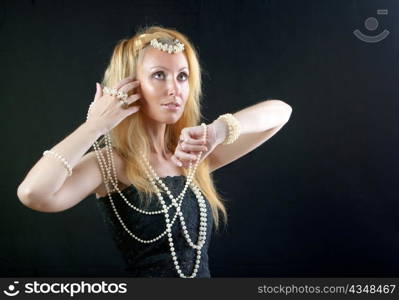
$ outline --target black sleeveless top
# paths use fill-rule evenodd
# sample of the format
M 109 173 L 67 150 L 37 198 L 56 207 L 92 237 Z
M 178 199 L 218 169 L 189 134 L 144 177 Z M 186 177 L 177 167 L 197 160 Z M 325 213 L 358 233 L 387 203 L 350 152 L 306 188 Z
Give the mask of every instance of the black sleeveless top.
M 125 272 L 134 277 L 179 277 L 174 264 L 170 250 L 167 233 L 156 241 L 151 243 L 142 243 L 133 238 L 122 226 L 113 209 L 108 195 L 97 199 L 97 205 L 117 247 L 121 253 L 126 265 Z M 152 239 L 164 232 L 166 228 L 164 213 L 151 215 L 141 213 L 130 207 L 116 190 L 111 195 L 116 209 L 120 217 L 129 231 L 142 240 Z M 189 276 L 193 273 L 197 251 L 189 246 L 183 234 L 178 215 L 172 226 L 172 236 L 178 263 L 184 275 Z M 193 243 L 197 245 L 199 225 L 200 220 L 198 202 L 194 192 L 188 186 L 181 207 L 188 233 Z M 208 249 L 213 227 L 213 220 L 210 205 L 203 194 L 207 209 L 207 233 L 206 240 L 201 250 L 201 259 L 196 278 L 200 277 L 211 278 L 208 264 Z M 172 194 L 176 198 L 183 189 L 187 178 L 183 175 L 177 176 L 169 176 L 161 178 Z M 141 209 L 137 190 L 131 185 L 121 191 L 127 200 L 136 207 Z M 143 209 L 147 211 L 161 210 L 162 206 L 156 195 L 150 205 Z M 176 207 L 172 206 L 169 210 L 169 217 L 172 221 L 176 211 Z M 163 191 L 162 196 L 167 205 L 171 204 L 170 198 Z

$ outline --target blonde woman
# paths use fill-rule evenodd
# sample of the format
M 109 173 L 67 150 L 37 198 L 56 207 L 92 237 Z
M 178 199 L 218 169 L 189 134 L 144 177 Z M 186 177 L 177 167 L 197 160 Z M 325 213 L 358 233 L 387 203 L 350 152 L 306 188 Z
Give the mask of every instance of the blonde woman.
M 17 194 L 22 203 L 32 209 L 44 212 L 58 212 L 68 209 L 95 193 L 99 209 L 126 263 L 126 269 L 133 277 L 210 277 L 207 252 L 212 230 L 218 228 L 221 216 L 227 221 L 226 208 L 213 183 L 212 172 L 236 160 L 259 146 L 274 135 L 289 120 L 292 108 L 281 100 L 269 100 L 261 102 L 233 114 L 225 113 L 209 124 L 201 123 L 201 71 L 196 50 L 185 35 L 171 29 L 153 26 L 141 30 L 129 39 L 123 39 L 117 43 L 101 84 L 96 83 L 96 93 L 89 109 L 86 122 L 51 149 L 45 151 L 42 157 L 29 172 L 19 187 Z M 86 153 L 93 145 L 95 150 Z

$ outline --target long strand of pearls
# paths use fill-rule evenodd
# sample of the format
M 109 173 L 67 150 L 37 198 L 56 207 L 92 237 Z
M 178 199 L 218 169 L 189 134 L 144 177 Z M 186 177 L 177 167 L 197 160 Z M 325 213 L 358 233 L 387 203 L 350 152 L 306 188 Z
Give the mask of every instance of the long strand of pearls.
M 101 164 L 101 159 L 99 159 L 100 164 L 100 168 L 102 172 L 103 178 L 109 178 L 110 178 L 112 183 L 126 203 L 131 207 L 141 213 L 150 215 L 155 214 L 164 213 L 164 210 L 158 211 L 148 211 L 142 210 L 136 207 L 129 202 L 124 195 L 119 189 L 117 185 L 116 173 L 114 171 L 114 180 L 112 177 L 110 171 L 111 168 L 105 164 Z M 111 203 L 111 205 L 116 215 L 122 226 L 129 234 L 131 236 L 138 241 L 144 243 L 150 243 L 154 242 L 158 240 L 166 234 L 166 229 L 164 232 L 152 239 L 146 240 L 140 238 L 134 234 L 128 229 L 117 211 L 112 198 L 110 189 L 108 186 L 108 180 L 105 180 L 106 184 L 107 193 Z M 111 164 L 114 164 L 112 157 L 112 147 L 110 147 L 110 141 L 108 133 L 106 136 L 106 146 L 105 146 L 107 153 L 108 158 L 111 156 Z M 101 153 L 98 149 L 98 144 L 95 147 L 97 158 L 102 157 L 104 160 Z M 177 213 L 172 220 L 173 224 L 177 216 Z M 108 177 L 105 174 L 104 168 L 108 172 Z
M 138 237 L 132 233 L 128 229 L 120 217 L 117 211 L 111 196 L 111 190 L 108 185 L 109 178 L 112 184 L 127 204 L 129 206 L 141 213 L 150 215 L 164 213 L 164 210 L 154 211 L 148 211 L 142 210 L 130 203 L 119 189 L 117 183 L 117 178 L 115 166 L 113 159 L 111 140 L 108 132 L 105 135 L 105 149 L 107 153 L 108 160 L 112 166 L 114 173 L 113 172 L 114 177 L 113 179 L 110 172 L 111 166 L 107 165 L 106 161 L 101 152 L 98 143 L 94 141 L 94 147 L 97 159 L 98 159 L 107 192 L 113 209 L 118 219 L 125 230 L 134 238 L 139 241 L 143 243 L 149 243 L 154 242 L 159 239 L 166 234 L 166 230 L 158 236 L 154 238 L 149 240 L 145 240 Z M 173 224 L 177 216 L 177 213 L 172 220 L 172 224 Z M 172 204 L 167 208 L 169 209 L 172 205 Z
M 150 174 L 146 169 L 146 174 L 157 193 L 157 195 L 164 210 L 152 211 L 147 211 L 140 209 L 129 202 L 123 194 L 118 188 L 116 171 L 113 157 L 111 139 L 109 133 L 105 133 L 105 148 L 109 164 L 108 165 L 100 150 L 99 144 L 95 141 L 93 146 L 99 163 L 104 182 L 113 210 L 122 226 L 133 238 L 142 243 L 151 243 L 158 240 L 167 234 L 172 257 L 177 272 L 181 278 L 194 278 L 198 272 L 201 256 L 201 250 L 206 240 L 207 213 L 205 201 L 199 189 L 192 180 L 199 163 L 202 151 L 198 155 L 194 168 L 192 170 L 192 164 L 190 161 L 188 176 L 185 186 L 179 196 L 174 198 L 172 194 L 167 187 L 153 169 L 142 152 L 141 154 L 145 163 L 150 171 Z M 137 211 L 141 213 L 150 215 L 164 213 L 166 224 L 166 230 L 155 238 L 147 240 L 141 239 L 131 232 L 124 223 L 122 219 L 117 211 L 111 196 L 111 190 L 108 185 L 110 182 L 128 205 Z M 185 276 L 180 268 L 177 258 L 174 246 L 171 229 L 175 221 L 177 216 L 179 216 L 180 223 L 187 243 L 193 248 L 197 250 L 197 256 L 193 272 L 190 276 Z M 193 244 L 186 227 L 181 207 L 186 190 L 189 185 L 195 194 L 198 201 L 200 212 L 200 224 L 197 244 Z M 156 184 L 156 182 L 164 189 L 171 200 L 171 204 L 167 206 Z M 169 215 L 169 210 L 173 205 L 176 206 L 176 212 L 171 222 Z M 206 142 L 206 124 L 202 123 L 204 130 L 204 136 Z M 113 172 L 111 175 L 111 168 Z
M 173 203 L 171 204 L 176 206 L 176 202 L 180 199 L 183 199 L 188 186 L 191 183 L 193 174 L 194 174 L 195 170 L 191 171 L 191 166 L 190 164 L 188 178 L 184 187 L 182 191 L 176 199 L 174 198 L 172 194 L 167 187 L 156 173 L 145 156 L 143 152 L 141 152 L 141 155 L 151 174 L 152 175 L 150 181 L 154 181 L 155 185 L 155 181 L 161 186 L 170 198 L 172 202 Z
M 146 163 L 148 168 L 152 174 L 152 178 L 150 178 L 150 182 L 154 183 L 154 179 L 156 179 L 164 189 L 171 199 L 173 204 L 176 206 L 176 200 L 177 202 L 181 196 L 182 200 L 188 185 L 192 183 L 192 173 L 189 177 L 181 194 L 174 200 L 173 196 L 170 191 L 167 187 L 160 179 L 142 153 L 143 158 Z M 186 229 L 184 218 L 181 212 L 179 210 L 179 215 L 181 223 L 182 228 L 186 238 L 188 244 L 194 248 L 198 248 L 200 245 L 194 245 L 191 240 L 188 234 L 187 227 Z M 201 197 L 201 203 L 200 207 L 201 211 L 201 225 L 200 223 L 201 234 L 202 236 L 204 230 L 206 236 L 206 218 L 204 215 L 204 211 L 206 206 L 203 202 L 202 204 L 203 198 L 199 192 L 199 194 Z M 195 167 L 193 173 L 194 174 L 199 162 L 200 154 L 197 158 Z M 197 194 L 199 190 L 193 184 L 192 190 Z M 190 169 L 191 167 L 191 161 L 190 163 Z
M 201 250 L 206 240 L 207 213 L 205 201 L 195 184 L 193 188 L 195 194 L 197 198 L 200 211 L 200 222 L 198 238 L 198 244 L 193 244 L 186 228 L 183 215 L 179 205 L 176 210 L 176 211 L 180 218 L 180 222 L 182 227 L 185 238 L 189 245 L 193 248 L 197 250 L 197 256 L 194 268 L 193 273 L 189 276 L 184 275 L 179 265 L 176 254 L 172 237 L 171 230 L 173 223 L 170 222 L 169 215 L 168 211 L 165 209 L 166 205 L 160 192 L 158 188 L 154 183 L 154 179 L 160 181 L 159 177 L 152 168 L 148 162 L 147 166 L 153 174 L 153 178 L 149 177 L 150 181 L 156 190 L 157 191 L 157 195 L 161 203 L 165 210 L 165 219 L 167 226 L 168 238 L 170 249 L 175 266 L 176 269 L 180 277 L 185 278 L 194 278 L 199 268 L 201 257 Z M 197 158 L 194 169 L 194 173 L 195 172 L 202 154 L 202 150 Z M 161 182 L 161 186 L 166 190 L 169 196 L 171 195 L 169 189 Z M 204 137 L 206 142 L 206 126 L 203 122 L 201 125 L 204 129 Z M 186 183 L 186 187 L 189 181 L 192 174 L 188 179 Z M 145 162 L 146 160 L 143 154 L 142 155 Z M 147 176 L 151 175 L 146 171 Z M 190 163 L 190 170 L 191 168 L 191 161 Z
M 171 230 L 173 224 L 170 221 L 169 214 L 166 210 L 165 215 L 165 219 L 167 228 L 167 232 L 170 249 L 173 261 L 174 261 L 175 268 L 177 272 L 181 278 L 194 278 L 196 275 L 198 271 L 200 263 L 201 257 L 201 250 L 203 245 L 201 242 L 197 249 L 197 253 L 196 257 L 195 264 L 192 274 L 189 276 L 184 275 L 179 265 L 179 264 L 175 250 Z M 157 195 L 161 203 L 165 209 L 166 205 L 161 194 L 158 189 L 157 194 Z M 182 213 L 179 206 L 176 210 L 181 217 Z M 206 234 L 203 238 L 203 242 L 205 242 L 206 236 Z M 186 236 L 187 232 L 184 232 L 185 236 Z M 201 233 L 200 237 L 204 236 Z M 200 203 L 200 199 L 196 198 L 199 200 L 198 202 Z M 157 189 L 155 185 L 153 186 Z

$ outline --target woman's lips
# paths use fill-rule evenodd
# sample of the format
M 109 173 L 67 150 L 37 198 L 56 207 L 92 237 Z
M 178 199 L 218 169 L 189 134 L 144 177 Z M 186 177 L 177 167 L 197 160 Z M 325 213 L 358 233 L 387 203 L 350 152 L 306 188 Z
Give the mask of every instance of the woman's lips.
M 173 103 L 169 104 L 166 104 L 160 105 L 164 108 L 168 110 L 176 111 L 180 109 L 180 106 L 178 105 L 172 104 Z

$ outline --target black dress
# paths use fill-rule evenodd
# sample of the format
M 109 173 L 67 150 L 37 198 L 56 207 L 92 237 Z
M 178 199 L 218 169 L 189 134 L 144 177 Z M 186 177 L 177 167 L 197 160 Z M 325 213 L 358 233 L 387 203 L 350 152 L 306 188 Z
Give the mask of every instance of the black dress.
M 174 265 L 170 250 L 168 238 L 166 234 L 153 243 L 142 243 L 133 238 L 122 226 L 113 209 L 108 195 L 97 199 L 97 204 L 103 218 L 126 264 L 125 270 L 133 277 L 179 277 Z M 164 214 L 149 215 L 138 212 L 126 204 L 118 192 L 111 193 L 116 210 L 127 228 L 138 237 L 145 240 L 154 238 L 166 230 L 166 226 Z M 197 251 L 189 246 L 183 234 L 179 218 L 178 216 L 172 226 L 172 236 L 177 259 L 184 275 L 190 276 L 194 269 Z M 199 209 L 197 199 L 193 191 L 188 186 L 181 207 L 188 233 L 193 243 L 197 245 L 199 224 Z M 201 259 L 196 278 L 211 278 L 208 264 L 208 249 L 213 227 L 213 220 L 210 205 L 203 194 L 207 208 L 207 234 L 205 243 L 201 250 Z M 172 194 L 176 198 L 183 189 L 187 178 L 183 175 L 177 176 L 169 176 L 161 178 Z M 137 191 L 131 184 L 121 191 L 129 202 L 139 208 L 140 204 Z M 161 210 L 162 206 L 157 198 L 144 210 L 148 211 Z M 169 217 L 171 221 L 177 209 L 173 205 L 169 210 Z M 171 202 L 166 193 L 161 193 L 165 202 L 168 206 Z

